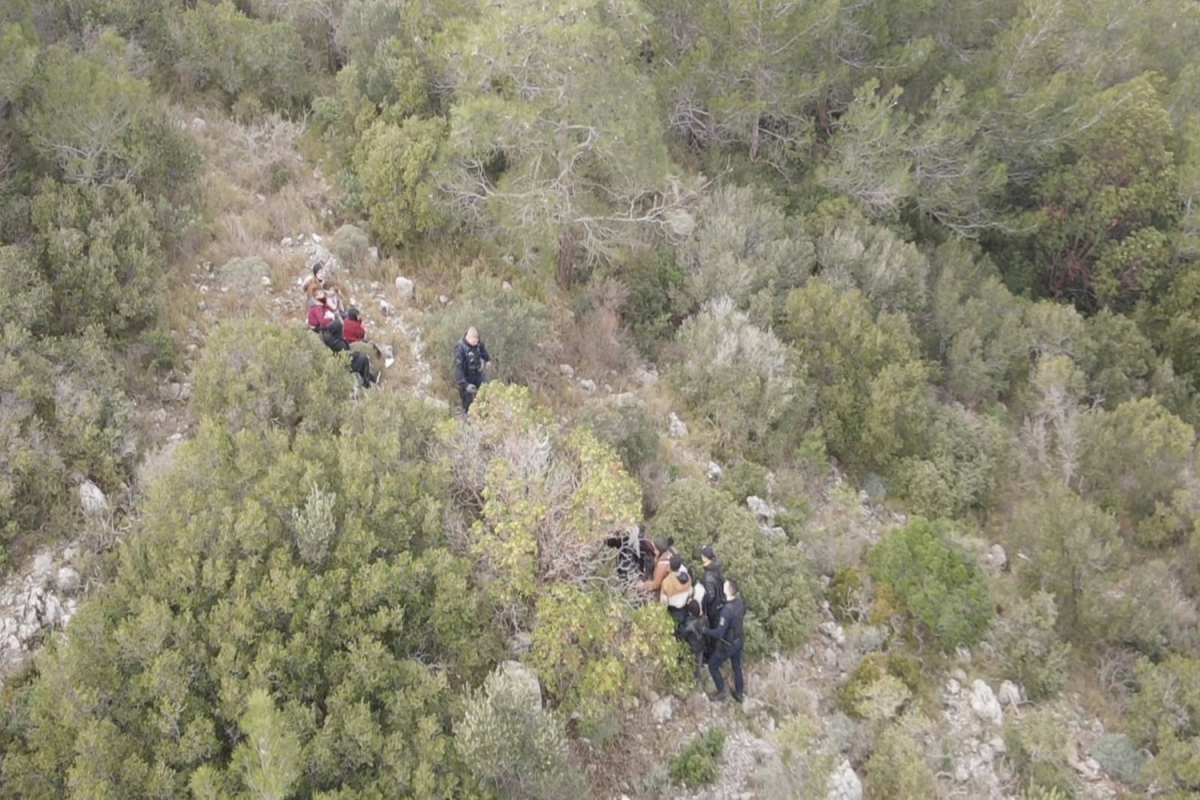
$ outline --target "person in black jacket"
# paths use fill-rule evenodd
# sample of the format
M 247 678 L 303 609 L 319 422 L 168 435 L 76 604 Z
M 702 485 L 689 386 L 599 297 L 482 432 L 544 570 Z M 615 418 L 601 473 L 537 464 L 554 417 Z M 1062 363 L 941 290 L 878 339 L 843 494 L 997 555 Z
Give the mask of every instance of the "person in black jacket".
M 700 559 L 703 571 L 701 582 L 704 589 L 703 615 L 711 621 L 716 620 L 720 610 L 724 604 L 723 588 L 724 582 L 722 567 L 711 546 L 706 545 L 700 549 Z
M 459 391 L 464 414 L 468 411 L 481 384 L 487 380 L 484 371 L 490 364 L 490 356 L 475 327 L 470 327 L 456 346 L 454 352 L 454 361 L 455 381 Z
M 717 620 L 706 630 L 706 636 L 715 641 L 714 651 L 708 662 L 709 671 L 713 679 L 716 691 L 709 695 L 710 699 L 717 701 L 725 700 L 728 696 L 720 668 L 727 660 L 732 664 L 734 686 L 733 695 L 735 701 L 742 703 L 744 690 L 744 678 L 742 668 L 742 655 L 744 643 L 743 628 L 745 606 L 738 594 L 737 581 L 728 578 L 724 583 L 725 604 L 719 613 Z

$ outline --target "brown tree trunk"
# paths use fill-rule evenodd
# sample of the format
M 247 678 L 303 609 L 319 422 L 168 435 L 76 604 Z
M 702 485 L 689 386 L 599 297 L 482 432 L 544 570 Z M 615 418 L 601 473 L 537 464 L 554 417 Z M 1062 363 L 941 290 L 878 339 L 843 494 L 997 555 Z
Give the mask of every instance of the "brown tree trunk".
M 574 268 L 576 257 L 576 241 L 573 229 L 568 225 L 560 236 L 558 246 L 556 278 L 560 285 L 565 288 L 570 286 L 573 280 Z

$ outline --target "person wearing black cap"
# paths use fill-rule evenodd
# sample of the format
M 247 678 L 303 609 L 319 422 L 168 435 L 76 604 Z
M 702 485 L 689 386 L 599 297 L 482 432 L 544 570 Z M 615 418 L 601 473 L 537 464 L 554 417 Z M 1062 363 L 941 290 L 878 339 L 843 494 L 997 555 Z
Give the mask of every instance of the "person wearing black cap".
M 733 697 L 738 703 L 742 702 L 744 694 L 744 678 L 742 670 L 742 654 L 744 645 L 743 624 L 745 613 L 744 603 L 738 595 L 738 586 L 736 580 L 728 579 L 724 582 L 725 603 L 716 620 L 711 621 L 705 635 L 715 642 L 714 651 L 707 664 L 717 690 L 708 696 L 715 702 L 727 699 L 726 685 L 720 671 L 725 661 L 730 661 L 733 673 Z
M 724 602 L 723 591 L 724 579 L 722 567 L 711 546 L 707 545 L 700 549 L 700 558 L 703 571 L 701 583 L 704 588 L 703 615 L 710 620 L 715 620 Z

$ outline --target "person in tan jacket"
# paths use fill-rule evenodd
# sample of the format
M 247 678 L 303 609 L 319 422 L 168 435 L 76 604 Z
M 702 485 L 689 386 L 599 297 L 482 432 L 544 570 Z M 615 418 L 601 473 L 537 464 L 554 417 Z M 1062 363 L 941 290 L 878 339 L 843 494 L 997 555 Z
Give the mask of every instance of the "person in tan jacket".
M 663 582 L 670 572 L 670 559 L 674 553 L 672 549 L 673 539 L 669 537 L 663 537 L 653 541 L 652 545 L 655 555 L 655 563 L 652 577 L 639 585 L 644 592 L 656 595 L 660 592 Z

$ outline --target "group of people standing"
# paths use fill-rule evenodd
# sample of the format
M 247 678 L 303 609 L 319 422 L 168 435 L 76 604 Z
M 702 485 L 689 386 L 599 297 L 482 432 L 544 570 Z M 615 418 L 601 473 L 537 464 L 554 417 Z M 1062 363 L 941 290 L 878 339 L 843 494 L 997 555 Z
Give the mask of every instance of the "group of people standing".
M 732 699 L 740 703 L 744 695 L 744 677 L 742 667 L 745 606 L 736 580 L 727 578 L 713 548 L 707 545 L 698 550 L 702 573 L 695 577 L 675 548 L 670 537 L 653 540 L 642 537 L 639 529 L 636 533 L 636 559 L 640 566 L 643 578 L 639 585 L 643 592 L 657 597 L 674 620 L 676 637 L 688 642 L 697 658 L 697 676 L 702 665 L 706 663 L 716 689 L 708 696 L 716 702 L 729 697 L 721 669 L 727 661 L 731 666 L 733 681 Z

